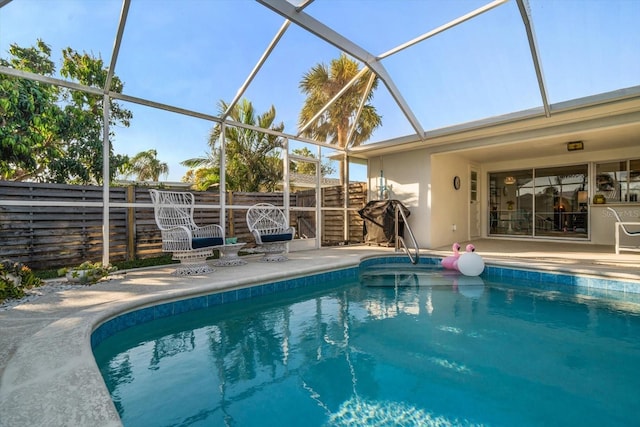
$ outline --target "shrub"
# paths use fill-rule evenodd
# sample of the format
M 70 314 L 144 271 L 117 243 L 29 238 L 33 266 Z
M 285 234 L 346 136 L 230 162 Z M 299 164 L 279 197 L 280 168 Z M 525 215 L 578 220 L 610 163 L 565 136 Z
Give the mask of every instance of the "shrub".
M 12 261 L 7 259 L 0 262 L 0 301 L 10 298 L 22 298 L 25 294 L 25 289 L 41 286 L 43 282 L 41 279 L 35 276 L 29 267 L 21 263 Z
M 102 277 L 106 277 L 111 272 L 115 271 L 117 269 L 111 265 L 103 266 L 101 262 L 97 262 L 93 263 L 89 261 L 86 261 L 75 267 L 69 267 L 58 270 L 58 274 L 61 276 L 66 276 L 68 281 L 77 282 L 83 284 L 92 284 L 98 282 Z

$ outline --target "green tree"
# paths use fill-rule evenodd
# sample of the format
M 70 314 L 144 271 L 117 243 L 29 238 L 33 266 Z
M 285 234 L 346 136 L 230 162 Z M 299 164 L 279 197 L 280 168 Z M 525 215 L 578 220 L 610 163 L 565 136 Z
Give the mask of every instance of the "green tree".
M 129 160 L 127 164 L 123 165 L 122 169 L 125 176 L 136 175 L 138 181 L 145 181 L 149 180 L 154 181 L 159 181 L 160 174 L 167 176 L 169 172 L 169 168 L 167 162 L 161 162 L 157 157 L 157 150 L 151 148 L 150 150 L 139 152 Z
M 0 74 L 0 115 L 2 122 L 0 134 L 0 171 L 3 179 L 69 183 L 102 183 L 103 151 L 103 96 L 78 91 Z M 70 48 L 62 50 L 63 62 L 60 74 L 64 77 L 84 85 L 101 89 L 106 85 L 107 69 L 102 60 L 86 53 L 81 54 Z M 2 65 L 51 77 L 55 76 L 55 64 L 50 60 L 51 48 L 39 39 L 35 47 L 25 48 L 12 44 L 9 51 L 11 56 L 9 60 L 0 59 Z M 110 104 L 110 125 L 129 126 L 133 114 L 111 99 Z M 113 131 L 109 134 L 110 166 L 111 179 L 128 157 L 114 154 L 112 145 Z M 112 92 L 122 92 L 123 84 L 117 76 L 113 76 L 110 87 Z
M 293 172 L 306 175 L 315 175 L 315 163 L 305 162 L 292 161 L 290 164 L 290 171 Z M 330 160 L 325 162 L 321 163 L 320 167 L 321 171 L 321 176 L 326 176 L 336 172 L 332 165 Z M 292 152 L 294 154 L 305 157 L 314 159 L 317 157 L 306 147 L 302 147 L 304 148 L 293 149 Z
M 0 74 L 0 177 L 5 180 L 18 180 L 37 179 L 48 167 L 49 159 L 60 157 L 62 153 L 56 143 L 62 114 L 57 104 L 61 92 L 56 86 Z M 0 59 L 0 64 L 4 66 L 45 75 L 53 75 L 56 66 L 50 59 L 51 49 L 39 39 L 35 47 L 25 48 L 12 44 L 9 50 L 11 60 Z
M 230 191 L 243 191 L 247 192 L 268 191 L 274 191 L 282 178 L 282 162 L 280 158 L 280 150 L 284 144 L 282 138 L 275 135 L 255 130 L 226 125 L 225 130 L 226 152 L 226 189 Z M 216 125 L 210 133 L 209 144 L 211 148 L 211 153 L 204 157 L 185 160 L 181 164 L 190 168 L 205 168 L 207 179 L 195 183 L 196 188 L 202 189 L 203 181 L 208 186 L 219 182 L 220 160 L 220 149 L 221 125 Z M 276 111 L 274 106 L 264 113 L 257 115 L 251 102 L 243 98 L 230 112 L 229 117 L 234 121 L 256 127 L 282 132 L 284 128 L 284 123 L 275 124 Z M 227 110 L 228 104 L 221 100 L 218 104 L 220 116 Z
M 305 130 L 301 135 L 320 141 L 327 141 L 342 148 L 347 147 L 350 129 L 356 124 L 351 140 L 352 146 L 357 146 L 370 138 L 374 131 L 382 124 L 381 116 L 377 114 L 375 107 L 370 104 L 378 84 L 377 77 L 374 81 L 369 92 L 365 94 L 371 71 L 367 71 L 335 102 L 328 108 L 309 126 Z M 344 53 L 339 58 L 332 60 L 329 66 L 320 63 L 304 74 L 299 86 L 302 92 L 307 96 L 299 116 L 299 127 L 305 125 L 340 91 L 360 72 L 357 62 L 348 58 Z M 340 162 L 340 180 L 344 180 L 344 162 Z M 364 95 L 365 103 L 359 117 L 357 113 Z
M 220 183 L 219 166 L 219 157 L 214 153 L 218 152 L 213 147 L 211 151 L 207 153 L 202 157 L 194 158 L 183 161 L 181 164 L 190 168 L 182 178 L 182 182 L 189 182 L 193 183 L 193 188 L 199 191 L 205 191 L 214 186 Z

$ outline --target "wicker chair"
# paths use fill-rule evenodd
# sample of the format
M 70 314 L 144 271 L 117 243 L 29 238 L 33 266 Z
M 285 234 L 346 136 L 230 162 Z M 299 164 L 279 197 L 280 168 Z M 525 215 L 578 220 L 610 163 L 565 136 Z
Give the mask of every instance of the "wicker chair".
M 284 213 L 273 205 L 265 203 L 260 203 L 253 206 L 247 211 L 246 218 L 248 227 L 255 239 L 259 251 L 265 253 L 260 261 L 269 262 L 274 262 L 287 261 L 288 259 L 285 254 L 288 250 L 287 243 L 293 239 L 295 231 L 293 227 L 288 227 L 288 221 Z
M 173 259 L 181 262 L 174 274 L 181 275 L 203 274 L 214 271 L 206 262 L 207 257 L 212 256 L 215 248 L 224 245 L 224 235 L 222 227 L 218 225 L 197 226 L 194 221 L 193 216 L 195 201 L 193 194 L 185 192 L 160 191 L 151 189 L 150 194 L 154 209 L 156 223 L 161 231 L 163 252 L 173 252 Z

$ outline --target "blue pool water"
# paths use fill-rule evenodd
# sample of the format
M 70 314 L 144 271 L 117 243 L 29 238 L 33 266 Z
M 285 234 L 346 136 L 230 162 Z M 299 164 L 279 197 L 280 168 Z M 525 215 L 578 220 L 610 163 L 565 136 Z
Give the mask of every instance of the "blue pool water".
M 579 293 L 573 286 L 510 279 L 507 283 L 496 277 L 471 278 L 453 275 L 433 266 L 410 267 L 385 265 L 365 268 L 359 278 L 335 280 L 319 286 L 291 290 L 192 311 L 133 326 L 105 338 L 94 349 L 95 357 L 125 426 L 570 426 L 621 426 L 640 425 L 636 410 L 640 400 L 640 306 L 635 297 L 610 291 L 599 297 Z

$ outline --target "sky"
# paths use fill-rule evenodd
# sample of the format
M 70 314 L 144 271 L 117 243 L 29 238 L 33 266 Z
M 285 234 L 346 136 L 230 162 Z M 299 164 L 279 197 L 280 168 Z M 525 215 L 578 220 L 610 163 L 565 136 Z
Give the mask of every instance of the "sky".
M 124 94 L 217 116 L 219 100 L 232 100 L 285 20 L 252 0 L 132 0 L 115 71 L 124 83 Z M 516 2 L 512 0 L 473 19 L 382 60 L 382 64 L 426 131 L 542 106 L 541 99 L 523 25 Z M 549 99 L 551 104 L 640 84 L 640 0 L 529 0 Z M 32 46 L 39 37 L 52 47 L 54 60 L 60 69 L 61 50 L 67 47 L 101 57 L 107 65 L 110 61 L 122 4 L 120 0 L 13 0 L 0 9 L 0 56 L 7 58 L 9 45 Z M 337 31 L 372 54 L 376 56 L 488 3 L 480 0 L 315 0 L 304 11 Z M 341 53 L 334 47 L 292 24 L 244 94 L 260 114 L 275 105 L 278 122 L 283 121 L 286 133 L 296 135 L 298 114 L 305 98 L 297 86 L 305 72 L 320 63 L 328 64 Z M 212 122 L 129 103 L 121 103 L 134 113 L 130 128 L 115 128 L 114 151 L 131 156 L 154 147 L 160 160 L 169 164 L 168 181 L 179 181 L 186 171 L 180 161 L 205 155 Z M 371 143 L 415 133 L 385 86 L 380 84 L 372 101 L 384 124 L 373 135 Z

